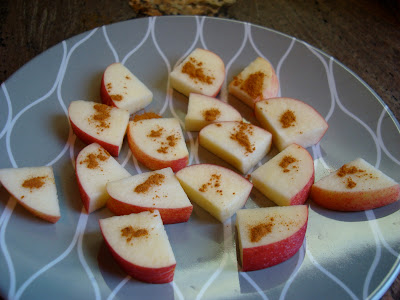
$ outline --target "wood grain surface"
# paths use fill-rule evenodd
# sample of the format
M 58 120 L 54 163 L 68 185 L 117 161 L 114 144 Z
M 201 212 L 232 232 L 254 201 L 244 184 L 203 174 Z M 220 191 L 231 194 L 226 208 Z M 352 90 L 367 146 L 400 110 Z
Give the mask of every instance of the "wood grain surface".
M 268 27 L 295 37 L 316 47 L 340 61 L 357 74 L 379 95 L 392 111 L 397 119 L 400 120 L 400 0 L 336 0 L 285 1 L 273 0 L 238 0 L 233 5 L 223 11 L 219 15 Z M 40 53 L 66 39 L 88 30 L 104 25 L 134 18 L 143 17 L 143 13 L 138 13 L 130 6 L 128 0 L 111 1 L 105 0 L 66 0 L 62 1 L 40 0 L 1 0 L 0 5 L 0 82 L 4 81 L 26 63 Z M 400 275 L 382 298 L 386 300 L 400 299 Z

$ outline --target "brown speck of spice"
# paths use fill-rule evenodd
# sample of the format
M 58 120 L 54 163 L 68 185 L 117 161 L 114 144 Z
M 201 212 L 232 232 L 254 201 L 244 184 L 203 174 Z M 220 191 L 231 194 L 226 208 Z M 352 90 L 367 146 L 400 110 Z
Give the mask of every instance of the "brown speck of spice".
M 197 82 L 198 81 L 199 81 L 206 84 L 212 84 L 215 78 L 204 73 L 204 69 L 201 62 L 198 62 L 192 57 L 183 65 L 182 69 L 182 73 L 186 74 L 192 79 Z
M 343 177 L 350 174 L 355 174 L 360 172 L 364 172 L 366 171 L 356 168 L 358 167 L 352 166 L 349 167 L 349 166 L 345 164 L 337 171 L 337 175 L 340 177 Z
M 247 93 L 247 94 L 253 98 L 257 98 L 261 96 L 262 96 L 264 80 L 265 75 L 263 72 L 259 71 L 257 72 L 249 75 L 247 79 L 242 83 L 240 89 Z
M 163 128 L 161 127 L 157 130 L 151 130 L 150 134 L 146 135 L 149 137 L 160 137 L 162 134 Z
M 280 162 L 279 165 L 283 170 L 284 173 L 290 172 L 290 170 L 288 168 L 290 165 L 298 161 L 297 160 L 297 159 L 292 156 L 288 155 L 285 155 Z
M 291 110 L 286 110 L 281 116 L 280 118 L 280 122 L 283 128 L 285 128 L 294 127 L 296 122 L 296 117 L 293 111 Z
M 134 123 L 135 122 L 147 119 L 163 118 L 161 116 L 153 112 L 147 112 L 139 115 L 135 115 L 133 118 Z
M 211 122 L 217 120 L 221 114 L 220 110 L 216 108 L 209 108 L 211 109 L 204 110 L 202 113 L 204 120 Z
M 258 242 L 265 236 L 271 232 L 272 232 L 272 228 L 274 227 L 274 220 L 272 217 L 270 220 L 265 223 L 262 223 L 257 225 L 250 228 L 250 241 L 254 243 Z
M 131 78 L 131 77 L 127 75 L 127 76 L 124 77 L 128 80 L 132 79 Z
M 33 177 L 25 180 L 22 184 L 22 187 L 29 189 L 32 191 L 34 189 L 40 189 L 45 183 L 47 176 L 36 176 L 38 177 Z
M 207 188 L 215 188 L 217 193 L 222 196 L 223 194 L 223 190 L 217 188 L 221 186 L 221 175 L 219 174 L 212 174 L 207 182 L 201 185 L 201 186 L 199 189 L 200 192 L 205 192 L 209 189 Z
M 239 126 L 235 127 L 233 132 L 231 133 L 230 137 L 231 139 L 236 141 L 240 145 L 245 148 L 246 152 L 246 153 L 250 153 L 254 152 L 255 148 L 253 144 L 252 145 L 248 136 L 253 134 L 253 129 L 250 124 L 244 123 L 245 122 L 240 122 Z
M 354 188 L 357 184 L 357 183 L 353 181 L 351 177 L 348 177 L 347 179 L 347 183 L 346 187 L 350 189 Z
M 96 122 L 96 128 L 97 128 L 101 131 L 102 131 L 106 128 L 110 128 L 110 124 L 108 121 L 111 115 L 110 113 L 112 108 L 109 106 L 102 104 L 95 104 L 93 107 L 95 111 L 95 113 L 89 118 L 89 122 L 93 121 Z
M 123 100 L 123 96 L 119 94 L 115 94 L 117 95 L 112 95 L 110 96 L 112 100 L 116 101 L 120 101 Z
M 145 193 L 152 187 L 161 185 L 165 178 L 165 175 L 157 173 L 150 175 L 144 182 L 135 187 L 134 192 L 139 193 Z
M 86 167 L 89 169 L 95 169 L 99 167 L 99 162 L 102 161 L 106 161 L 110 156 L 110 154 L 104 149 L 98 149 L 97 153 L 89 153 L 84 160 L 81 161 L 80 164 L 86 164 Z
M 134 229 L 132 226 L 128 226 L 126 227 L 121 229 L 121 236 L 126 238 L 127 243 L 129 243 L 133 238 L 137 238 L 141 237 L 146 236 L 149 234 L 147 230 L 148 229 L 141 229 L 143 228 L 138 229 Z

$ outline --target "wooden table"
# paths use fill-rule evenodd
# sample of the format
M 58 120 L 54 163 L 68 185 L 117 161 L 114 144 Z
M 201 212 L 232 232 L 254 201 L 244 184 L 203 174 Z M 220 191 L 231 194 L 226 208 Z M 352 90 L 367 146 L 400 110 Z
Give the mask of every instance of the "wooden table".
M 337 59 L 361 77 L 379 95 L 392 111 L 400 122 L 400 0 L 375 1 L 371 0 L 318 0 L 314 1 L 238 0 L 235 4 L 221 12 L 222 16 L 249 22 L 271 28 L 295 37 L 316 47 Z M 18 0 L 2 0 L 0 6 L 1 35 L 0 40 L 0 82 L 4 81 L 27 62 L 53 45 L 82 32 L 104 25 L 143 16 L 135 12 L 129 5 L 127 0 L 114 1 L 100 0 L 71 0 L 67 1 L 35 0 L 28 1 Z M 400 275 L 382 299 L 400 299 Z

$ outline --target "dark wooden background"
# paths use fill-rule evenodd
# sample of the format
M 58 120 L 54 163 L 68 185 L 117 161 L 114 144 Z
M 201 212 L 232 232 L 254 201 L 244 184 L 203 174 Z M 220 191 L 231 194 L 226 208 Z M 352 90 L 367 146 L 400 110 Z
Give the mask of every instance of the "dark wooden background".
M 385 102 L 400 121 L 400 0 L 312 0 L 304 1 L 286 0 L 238 0 L 233 5 L 220 11 L 219 16 L 245 21 L 271 28 L 295 37 L 316 47 L 337 59 L 361 77 Z M 58 0 L 0 0 L 0 82 L 4 81 L 27 62 L 50 47 L 77 34 L 103 25 L 145 16 L 142 12 L 136 12 L 129 4 L 128 0 Z M 382 299 L 400 299 L 400 275 Z

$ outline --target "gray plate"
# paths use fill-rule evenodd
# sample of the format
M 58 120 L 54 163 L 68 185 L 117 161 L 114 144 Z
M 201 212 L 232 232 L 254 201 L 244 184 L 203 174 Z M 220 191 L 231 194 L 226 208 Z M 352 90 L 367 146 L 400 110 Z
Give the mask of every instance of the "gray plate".
M 177 260 L 174 283 L 158 285 L 145 284 L 130 278 L 118 267 L 107 249 L 99 231 L 98 220 L 112 215 L 106 208 L 88 215 L 83 212 L 74 172 L 73 159 L 85 145 L 70 132 L 66 109 L 70 102 L 78 99 L 99 101 L 100 80 L 105 67 L 116 61 L 122 62 L 154 92 L 154 102 L 146 109 L 184 120 L 188 100 L 168 87 L 168 75 L 172 68 L 196 47 L 206 48 L 220 55 L 226 66 L 228 81 L 258 55 L 267 58 L 274 66 L 281 83 L 280 95 L 300 99 L 315 107 L 327 120 L 330 127 L 320 144 L 308 149 L 314 158 L 317 180 L 328 172 L 357 157 L 362 157 L 399 182 L 400 148 L 399 124 L 379 97 L 358 77 L 334 59 L 305 43 L 277 32 L 250 24 L 221 19 L 193 17 L 159 17 L 132 20 L 95 29 L 62 42 L 29 62 L 0 87 L 0 168 L 52 165 L 54 169 L 62 216 L 59 222 L 52 225 L 30 215 L 0 187 L 0 295 L 6 298 L 43 299 L 174 299 L 336 299 L 379 298 L 399 273 L 400 247 L 400 202 L 367 212 L 343 213 L 329 211 L 310 203 L 309 224 L 305 242 L 297 254 L 286 262 L 264 270 L 244 273 L 238 269 L 234 218 L 221 224 L 196 205 L 188 223 L 165 226 Z M 186 133 L 191 163 L 206 162 L 228 165 L 197 145 L 195 133 Z M 126 142 L 117 160 L 132 174 L 147 171 L 132 158 Z M 226 82 L 219 96 L 233 105 L 250 121 L 255 122 L 252 110 L 227 94 Z M 269 206 L 271 202 L 254 190 L 245 207 Z M 263 163 L 276 152 L 272 151 Z

